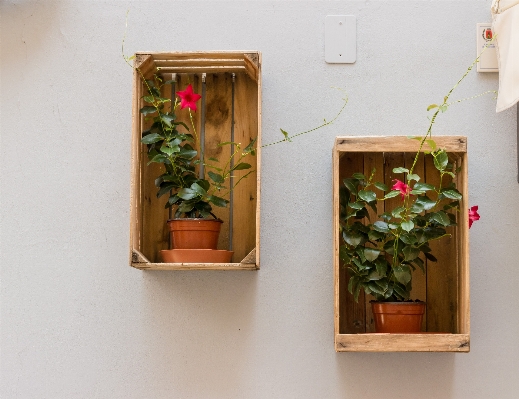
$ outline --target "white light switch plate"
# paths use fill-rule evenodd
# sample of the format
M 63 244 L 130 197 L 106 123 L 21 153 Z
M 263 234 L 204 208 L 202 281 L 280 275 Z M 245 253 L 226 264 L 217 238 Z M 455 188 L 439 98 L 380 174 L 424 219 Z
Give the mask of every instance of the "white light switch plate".
M 482 52 L 485 46 L 492 40 L 493 34 L 491 27 L 491 23 L 477 23 L 477 55 L 481 55 L 479 62 L 477 64 L 477 72 L 498 72 L 498 64 L 495 41 L 491 42 L 483 53 Z
M 353 15 L 328 15 L 325 19 L 325 61 L 328 63 L 355 63 L 356 59 L 356 17 Z

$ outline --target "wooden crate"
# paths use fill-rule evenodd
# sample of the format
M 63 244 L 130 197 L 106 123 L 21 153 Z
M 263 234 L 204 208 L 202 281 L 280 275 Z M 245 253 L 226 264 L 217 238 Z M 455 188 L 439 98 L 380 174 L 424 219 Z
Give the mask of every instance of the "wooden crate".
M 139 269 L 174 270 L 208 269 L 215 270 L 259 270 L 259 253 L 261 125 L 261 53 L 253 51 L 231 52 L 174 52 L 170 53 L 140 52 L 136 54 L 134 75 L 133 90 L 132 159 L 130 249 L 130 265 Z M 158 164 L 147 165 L 146 146 L 141 143 L 141 135 L 147 123 L 139 112 L 143 104 L 142 96 L 146 94 L 143 77 L 148 80 L 157 72 L 167 79 L 176 78 L 174 91 L 184 90 L 188 84 L 192 84 L 194 91 L 201 94 L 205 83 L 205 112 L 200 101 L 198 111 L 193 113 L 195 127 L 200 134 L 202 113 L 205 113 L 205 138 L 204 142 L 206 158 L 215 157 L 224 162 L 229 158 L 230 146 L 218 147 L 219 143 L 231 141 L 231 131 L 234 115 L 234 141 L 241 143 L 243 149 L 252 139 L 257 138 L 257 156 L 251 156 L 245 161 L 252 165 L 254 172 L 240 182 L 234 191 L 232 213 L 229 206 L 225 208 L 213 207 L 214 213 L 224 221 L 217 249 L 229 249 L 230 241 L 234 252 L 232 263 L 218 264 L 191 264 L 161 263 L 159 250 L 169 249 L 169 234 L 166 223 L 171 214 L 165 207 L 167 196 L 157 199 L 154 181 L 163 170 L 163 166 Z M 171 98 L 172 85 L 167 84 L 164 88 L 163 97 Z M 176 118 L 190 126 L 189 120 L 179 112 Z M 232 218 L 232 240 L 228 230 Z M 238 172 L 235 182 L 240 176 L 247 170 Z
M 424 334 L 376 334 L 369 301 L 373 298 L 362 293 L 357 304 L 347 289 L 349 279 L 346 268 L 339 259 L 339 249 L 341 242 L 339 235 L 339 191 L 343 179 L 355 172 L 362 172 L 368 175 L 376 168 L 375 181 L 383 181 L 391 188 L 393 179 L 401 178 L 401 174 L 393 176 L 392 168 L 400 166 L 410 167 L 420 143 L 402 136 L 386 137 L 337 137 L 333 151 L 334 275 L 335 303 L 335 351 L 360 351 L 373 352 L 396 351 L 421 351 L 468 352 L 470 340 L 469 305 L 468 213 L 462 210 L 458 215 L 457 226 L 448 228 L 452 237 L 430 242 L 433 253 L 439 262 L 426 262 L 426 274 L 418 270 L 413 273 L 413 289 L 411 298 L 425 301 L 427 305 L 423 328 Z M 439 136 L 434 138 L 439 148 L 445 149 L 448 153 L 450 161 L 461 170 L 456 177 L 456 186 L 463 196 L 460 209 L 468 210 L 467 163 L 467 137 L 455 136 Z M 421 155 L 414 171 L 430 183 L 437 183 L 435 170 L 431 156 Z M 379 204 L 378 214 L 383 212 L 384 204 Z M 391 200 L 401 201 L 397 198 L 385 201 L 391 206 Z

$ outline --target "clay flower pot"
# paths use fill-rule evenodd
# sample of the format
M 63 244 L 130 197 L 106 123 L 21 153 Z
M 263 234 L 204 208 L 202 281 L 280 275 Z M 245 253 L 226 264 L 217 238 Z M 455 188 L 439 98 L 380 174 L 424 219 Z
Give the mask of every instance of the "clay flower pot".
M 219 219 L 198 219 L 180 218 L 178 219 L 169 219 L 167 222 L 170 232 L 171 248 L 176 249 L 217 249 L 218 238 L 223 221 Z
M 379 302 L 373 301 L 371 302 L 375 325 L 375 331 L 378 333 L 417 333 L 421 332 L 421 328 L 423 317 L 425 310 L 425 302 Z

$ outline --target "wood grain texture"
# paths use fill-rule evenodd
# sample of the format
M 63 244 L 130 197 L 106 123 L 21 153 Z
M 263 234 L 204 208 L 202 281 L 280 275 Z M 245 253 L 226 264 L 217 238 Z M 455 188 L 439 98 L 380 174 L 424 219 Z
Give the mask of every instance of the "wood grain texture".
M 417 152 L 421 146 L 419 141 L 410 139 L 405 136 L 378 136 L 360 137 L 350 136 L 348 137 L 336 137 L 336 144 L 338 151 L 345 152 L 362 152 L 366 151 L 373 152 Z M 462 136 L 436 136 L 434 139 L 438 147 L 444 149 L 448 152 L 466 152 L 466 137 Z M 431 150 L 426 144 L 422 150 Z
M 338 285 L 339 297 L 339 333 L 357 333 L 366 332 L 366 315 L 365 294 L 362 289 L 358 299 L 358 303 L 354 301 L 353 295 L 349 293 L 347 288 L 350 277 L 348 274 L 347 267 L 340 259 L 338 265 L 339 269 L 338 273 L 339 279 Z M 338 183 L 338 188 L 342 187 L 343 179 L 349 177 L 354 173 L 364 170 L 364 156 L 360 153 L 347 153 L 339 160 Z M 338 236 L 339 246 L 342 244 L 342 238 Z M 338 198 L 337 199 L 337 210 L 339 206 Z M 338 250 L 335 255 L 338 259 Z M 336 193 L 338 195 L 338 189 Z
M 258 270 L 255 264 L 245 263 L 132 263 L 131 266 L 141 270 L 185 271 L 192 270 L 218 270 L 223 271 L 240 270 L 249 271 Z
M 420 257 L 424 263 L 425 272 L 418 268 L 412 272 L 412 284 L 411 299 L 426 302 L 427 300 L 427 282 L 426 275 L 427 271 L 425 258 L 422 254 Z M 425 178 L 424 163 L 424 154 L 419 154 L 415 164 L 415 154 L 409 153 L 404 153 L 404 159 L 405 167 L 411 171 L 414 163 L 413 173 L 418 175 L 423 179 Z M 425 311 L 422 323 L 422 330 L 427 332 L 427 309 Z
M 391 149 L 400 148 L 397 152 L 384 150 L 384 140 L 372 146 L 361 137 L 360 143 L 352 143 L 353 148 L 363 148 L 357 151 L 343 150 L 346 142 L 355 141 L 357 137 L 338 138 L 333 154 L 334 258 L 334 273 L 335 309 L 334 316 L 336 351 L 425 351 L 468 352 L 470 335 L 469 261 L 468 256 L 468 194 L 466 138 L 444 136 L 435 140 L 439 147 L 451 146 L 459 151 L 449 153 L 449 159 L 459 170 L 456 180 L 457 187 L 463 196 L 456 227 L 450 229 L 451 238 L 444 238 L 440 241 L 431 242 L 433 253 L 438 259 L 438 263 L 428 262 L 425 276 L 416 270 L 414 276 L 412 298 L 425 300 L 428 304 L 426 332 L 419 334 L 370 334 L 369 319 L 366 324 L 368 334 L 361 334 L 349 331 L 345 316 L 351 318 L 354 313 L 352 296 L 343 294 L 347 289 L 347 277 L 342 273 L 338 255 L 341 240 L 338 233 L 338 192 L 342 176 L 363 170 L 367 175 L 371 163 L 376 164 L 381 161 L 370 159 L 375 152 L 384 157 L 384 179 L 387 186 L 392 186 L 396 177 L 402 180 L 403 176 L 392 174 L 392 168 L 398 166 L 411 167 L 414 154 L 397 146 L 390 146 Z M 437 185 L 437 173 L 430 156 L 420 156 L 413 172 L 423 176 L 425 181 Z M 349 170 L 343 165 L 351 163 L 351 157 L 363 156 L 363 169 L 357 165 L 356 170 Z M 369 318 L 368 301 L 365 301 L 365 317 Z M 392 201 L 401 201 L 399 196 Z M 387 200 L 388 208 L 393 206 Z
M 470 336 L 465 334 L 374 334 L 340 334 L 335 336 L 335 348 L 337 352 L 461 352 L 466 353 L 470 351 Z
M 134 65 L 140 68 L 141 73 L 135 71 L 133 87 L 132 168 L 130 240 L 130 265 L 145 268 L 143 259 L 150 260 L 149 269 L 158 270 L 159 250 L 168 248 L 169 233 L 165 223 L 169 216 L 169 211 L 164 209 L 167 195 L 157 201 L 154 181 L 162 172 L 161 165 L 147 165 L 146 147 L 140 143 L 141 133 L 150 123 L 144 121 L 139 111 L 143 104 L 141 98 L 144 93 L 142 75 L 148 80 L 158 71 L 161 75 L 175 73 L 177 81 L 175 91 L 184 90 L 190 82 L 196 92 L 201 93 L 201 73 L 207 73 L 207 88 L 206 157 L 215 156 L 225 160 L 228 156 L 216 143 L 230 140 L 231 117 L 230 112 L 231 91 L 229 70 L 237 73 L 237 81 L 242 89 L 236 88 L 235 133 L 239 133 L 236 139 L 247 145 L 251 138 L 258 137 L 257 147 L 261 146 L 261 54 L 256 51 L 216 51 L 212 52 L 137 52 Z M 235 215 L 234 261 L 245 261 L 224 266 L 211 264 L 204 266 L 190 264 L 167 266 L 163 270 L 213 269 L 218 270 L 256 270 L 259 266 L 259 238 L 260 152 L 258 148 L 257 156 L 252 162 L 256 172 L 240 183 L 237 198 L 238 217 Z M 188 112 L 184 110 L 177 115 L 177 120 L 191 126 Z M 193 112 L 193 119 L 198 135 L 201 127 L 200 112 Z M 228 220 L 228 210 L 217 209 L 218 215 L 222 220 Z M 227 247 L 228 235 L 224 230 L 220 246 Z M 170 86 L 166 84 L 163 95 L 169 98 L 171 94 Z M 255 257 L 255 263 L 251 263 L 251 257 Z
M 449 226 L 446 230 L 450 237 L 444 237 L 439 240 L 435 240 L 428 242 L 433 254 L 437 258 L 437 262 L 427 261 L 427 330 L 430 332 L 444 332 L 457 333 L 457 302 L 458 298 L 457 289 L 457 266 L 458 260 L 456 240 L 456 229 Z M 425 156 L 425 182 L 433 185 L 438 188 L 440 184 L 439 174 L 434 165 L 432 156 Z M 452 178 L 446 175 L 443 180 L 442 186 L 448 185 Z
M 236 171 L 234 175 L 234 182 L 235 186 L 234 193 L 233 226 L 233 242 L 234 260 L 241 260 L 256 246 L 257 186 L 257 172 L 260 166 L 257 162 L 257 157 L 250 155 L 242 160 L 251 165 L 252 169 Z M 235 142 L 240 143 L 243 150 L 253 139 L 259 136 L 258 123 L 258 100 L 256 83 L 245 74 L 236 74 L 235 85 L 235 125 L 234 130 Z M 248 177 L 241 179 L 251 171 Z

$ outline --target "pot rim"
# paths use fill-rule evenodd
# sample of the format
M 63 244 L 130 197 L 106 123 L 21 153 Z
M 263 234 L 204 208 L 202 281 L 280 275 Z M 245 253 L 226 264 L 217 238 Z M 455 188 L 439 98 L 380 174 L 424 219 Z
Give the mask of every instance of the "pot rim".
M 178 221 L 200 221 L 215 222 L 224 223 L 223 220 L 219 219 L 220 218 L 216 219 L 196 218 L 171 218 L 173 219 L 168 219 L 167 222 Z

